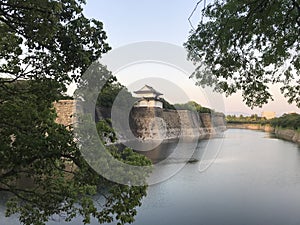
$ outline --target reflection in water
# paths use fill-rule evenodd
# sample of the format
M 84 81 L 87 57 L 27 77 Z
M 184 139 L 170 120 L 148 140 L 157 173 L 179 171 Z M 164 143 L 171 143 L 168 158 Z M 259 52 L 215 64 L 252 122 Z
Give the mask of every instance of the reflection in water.
M 201 160 L 196 163 L 189 163 L 179 172 L 174 176 L 166 181 L 149 187 L 148 195 L 143 201 L 142 207 L 138 209 L 135 225 L 151 225 L 155 224 L 166 225 L 256 225 L 300 225 L 299 211 L 300 207 L 300 148 L 296 144 L 274 138 L 267 133 L 256 131 L 235 129 L 227 131 L 219 154 L 210 168 L 204 172 L 199 173 L 199 167 Z M 163 144 L 160 149 L 144 153 L 158 161 L 165 159 L 171 155 L 176 142 Z M 208 154 L 214 140 L 199 141 L 193 156 L 198 159 L 202 159 L 205 149 Z M 16 218 L 1 220 L 0 225 L 16 225 Z M 59 225 L 68 223 L 51 221 L 48 225 Z M 78 218 L 70 224 L 79 225 L 82 221 Z M 96 221 L 91 221 L 93 225 L 97 225 Z M 1 210 L 0 218 L 4 217 Z
M 174 140 L 169 140 L 162 143 L 157 147 L 152 150 L 148 151 L 136 151 L 144 155 L 147 157 L 155 164 L 164 161 L 171 156 L 174 151 L 178 145 L 179 140 L 177 139 L 172 139 Z M 192 145 L 193 149 L 192 148 L 193 154 L 189 157 L 192 159 L 200 160 L 204 153 L 208 142 L 206 141 L 193 140 L 193 142 L 197 142 L 196 145 Z M 187 149 L 189 145 L 188 141 L 183 149 L 182 147 L 182 151 L 187 151 Z M 173 159 L 172 163 L 176 162 Z M 180 160 L 179 158 L 178 161 Z
M 280 225 L 284 224 L 299 225 L 300 221 L 299 209 L 300 205 L 300 171 L 299 148 L 296 144 L 273 138 L 269 133 L 246 130 L 228 130 L 220 152 L 213 165 L 203 173 L 199 173 L 198 167 L 201 161 L 195 164 L 188 164 L 175 176 L 163 183 L 149 187 L 149 195 L 144 200 L 143 205 L 139 211 L 135 225 L 148 225 L 152 224 L 173 225 L 189 224 L 194 225 L 202 224 L 207 225 Z M 202 145 L 208 141 L 201 141 Z
M 173 139 L 175 140 L 165 141 L 159 145 L 159 146 L 152 150 L 148 151 L 136 151 L 138 152 L 141 154 L 142 154 L 149 158 L 154 164 L 164 160 L 170 156 L 174 151 L 178 143 L 178 139 Z
M 173 163 L 187 161 L 193 162 L 206 160 L 213 161 L 218 154 L 223 141 L 223 137 L 222 136 L 209 140 L 201 140 L 193 138 L 190 138 L 182 143 L 183 142 L 179 143 L 179 139 L 173 139 L 164 141 L 159 145 L 153 149 L 146 151 L 135 151 L 144 155 L 152 161 L 152 163 L 156 164 L 160 162 Z M 175 158 L 179 155 L 174 156 L 174 152 L 179 145 L 180 147 L 180 152 L 183 154 L 179 154 L 182 158 Z M 124 145 L 120 147 L 124 149 Z

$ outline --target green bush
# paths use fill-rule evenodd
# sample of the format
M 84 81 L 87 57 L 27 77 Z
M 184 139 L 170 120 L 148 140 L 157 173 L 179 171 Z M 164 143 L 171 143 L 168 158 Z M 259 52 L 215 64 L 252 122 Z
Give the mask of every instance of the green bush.
M 181 110 L 179 109 L 186 110 L 195 111 L 199 113 L 211 113 L 214 111 L 206 107 L 204 107 L 197 103 L 193 101 L 189 101 L 189 102 L 182 104 L 174 104 L 175 108 Z
M 293 114 L 285 114 L 282 116 L 278 118 L 275 118 L 270 120 L 270 124 L 274 127 L 278 127 L 287 128 L 295 129 L 296 130 L 300 128 L 300 115 L 296 113 L 291 113 Z

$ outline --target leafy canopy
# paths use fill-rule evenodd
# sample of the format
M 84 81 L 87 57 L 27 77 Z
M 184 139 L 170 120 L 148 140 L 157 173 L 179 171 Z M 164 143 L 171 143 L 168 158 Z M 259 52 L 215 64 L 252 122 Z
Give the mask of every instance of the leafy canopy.
M 140 201 L 146 193 L 146 186 L 136 187 L 116 184 L 98 175 L 84 160 L 74 140 L 74 136 L 71 130 L 60 124 L 55 123 L 56 113 L 53 107 L 53 102 L 61 99 L 61 94 L 66 90 L 65 85 L 73 80 L 78 81 L 90 64 L 110 49 L 106 41 L 106 36 L 101 22 L 86 18 L 82 12 L 83 0 L 0 0 L 0 76 L 5 78 L 0 80 L 0 186 L 1 197 L 6 192 L 10 199 L 7 204 L 7 216 L 17 213 L 21 222 L 26 225 L 35 224 L 44 224 L 54 214 L 65 214 L 65 220 L 69 221 L 76 216 L 81 216 L 84 223 L 89 223 L 91 217 L 95 217 L 101 223 L 110 222 L 115 219 L 120 223 L 132 222 L 136 213 L 135 207 L 141 205 Z M 117 158 L 126 162 L 137 165 L 150 164 L 147 160 L 128 149 L 122 153 L 111 148 L 112 154 Z M 97 127 L 106 136 L 110 130 L 106 124 Z M 97 206 L 94 198 L 96 193 L 102 199 Z M 98 74 L 98 78 L 106 80 L 107 76 Z
M 211 113 L 213 110 L 210 109 L 202 106 L 199 104 L 193 101 L 189 101 L 189 102 L 182 104 L 176 104 L 174 105 L 176 109 L 188 110 L 195 111 L 199 113 Z
M 278 118 L 274 118 L 270 120 L 270 124 L 274 127 L 278 127 L 294 129 L 300 131 L 300 115 L 296 113 L 293 113 L 289 114 L 285 114 Z
M 105 41 L 106 35 L 104 31 L 102 22 L 92 19 L 87 19 L 83 14 L 81 5 L 86 1 L 82 0 L 62 0 L 58 1 L 44 0 L 37 1 L 31 0 L 3 0 L 0 4 L 0 30 L 1 34 L 0 41 L 0 56 L 2 60 L 0 70 L 1 73 L 10 74 L 14 79 L 25 78 L 42 78 L 46 76 L 61 81 L 66 81 L 70 80 L 70 75 L 74 78 L 78 78 L 87 68 L 93 62 L 110 49 L 108 45 Z
M 249 107 L 261 106 L 272 99 L 268 85 L 277 83 L 281 84 L 281 91 L 288 100 L 289 103 L 295 102 L 300 108 L 300 45 L 299 41 L 300 31 L 300 4 L 298 0 L 280 0 L 276 1 L 272 0 L 216 0 L 203 9 L 204 19 L 200 22 L 196 30 L 191 31 L 191 34 L 185 46 L 189 53 L 189 58 L 199 65 L 193 75 L 196 78 L 199 85 L 204 85 L 214 86 L 216 90 L 230 95 L 241 89 L 244 101 Z
M 108 80 L 104 84 L 98 97 L 96 105 L 99 107 L 104 107 L 111 108 L 116 98 L 121 98 L 119 101 L 126 105 L 126 104 L 130 104 L 130 102 L 138 100 L 132 96 L 132 95 L 127 89 L 126 87 L 121 84 L 117 81 L 116 77 L 111 75 Z

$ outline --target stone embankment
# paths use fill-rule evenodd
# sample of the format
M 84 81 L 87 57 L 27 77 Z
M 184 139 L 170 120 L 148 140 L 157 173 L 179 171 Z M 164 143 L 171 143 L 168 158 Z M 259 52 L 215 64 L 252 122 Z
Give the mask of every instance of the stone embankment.
M 296 130 L 284 128 L 280 128 L 280 127 L 275 128 L 269 125 L 253 124 L 237 124 L 229 123 L 231 124 L 227 124 L 227 128 L 230 129 L 242 129 L 261 130 L 267 132 L 274 133 L 276 137 L 282 139 L 294 142 L 300 144 L 300 132 Z
M 128 132 L 133 133 L 136 138 L 143 140 L 160 140 L 175 139 L 181 137 L 189 137 L 196 138 L 198 137 L 203 139 L 221 135 L 226 129 L 224 113 L 215 113 L 211 114 L 207 113 L 199 113 L 187 110 L 167 110 L 159 108 L 145 108 L 141 107 L 139 108 L 132 108 L 129 118 L 130 131 L 123 132 L 123 134 L 118 134 L 120 141 L 128 141 L 129 139 L 126 134 Z M 74 124 L 74 112 L 75 100 L 62 100 L 54 103 L 58 117 L 56 121 L 67 126 Z M 110 118 L 111 110 L 108 108 L 96 108 L 95 112 L 96 114 L 96 121 L 105 118 Z
M 224 115 L 220 113 L 211 114 L 207 113 L 199 113 L 187 110 L 166 110 L 158 108 L 133 108 L 131 112 L 130 119 L 130 126 L 135 136 L 144 140 L 167 139 L 173 139 L 181 137 L 198 137 L 203 139 L 212 137 L 221 134 L 226 128 L 225 124 Z
M 268 125 L 254 124 L 249 124 L 251 123 L 247 124 L 248 123 L 243 124 L 227 123 L 227 128 L 230 129 L 246 129 L 255 130 L 259 130 L 267 132 L 274 133 L 275 131 L 275 130 L 272 126 Z
M 299 131 L 290 129 L 276 128 L 275 131 L 275 135 L 280 138 L 290 141 L 300 144 L 300 133 Z

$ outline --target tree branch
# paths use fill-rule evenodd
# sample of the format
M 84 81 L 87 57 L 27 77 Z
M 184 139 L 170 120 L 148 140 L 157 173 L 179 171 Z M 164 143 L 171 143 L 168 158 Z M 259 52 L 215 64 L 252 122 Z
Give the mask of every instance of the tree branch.
M 191 21 L 191 18 L 197 9 L 199 5 L 203 0 L 201 0 L 197 2 L 193 10 L 188 18 L 189 23 L 192 28 L 192 30 L 196 30 L 195 29 Z M 204 0 L 204 2 L 203 11 L 206 7 L 206 0 Z M 201 22 L 203 19 L 203 14 L 202 12 L 202 17 Z

